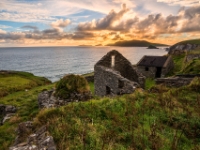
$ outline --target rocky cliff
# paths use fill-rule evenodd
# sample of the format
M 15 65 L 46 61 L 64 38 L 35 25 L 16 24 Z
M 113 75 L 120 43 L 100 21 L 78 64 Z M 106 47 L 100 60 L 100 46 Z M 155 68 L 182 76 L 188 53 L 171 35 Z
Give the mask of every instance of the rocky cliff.
M 186 43 L 182 44 L 176 44 L 172 46 L 169 48 L 169 52 L 167 53 L 172 54 L 179 54 L 185 52 L 183 51 L 188 51 L 193 50 L 197 48 L 200 48 L 200 44 L 193 44 Z

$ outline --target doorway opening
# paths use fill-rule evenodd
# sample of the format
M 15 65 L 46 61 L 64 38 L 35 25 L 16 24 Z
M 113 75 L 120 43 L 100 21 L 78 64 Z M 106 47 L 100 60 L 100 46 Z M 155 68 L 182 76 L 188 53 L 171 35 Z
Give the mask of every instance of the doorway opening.
M 111 90 L 110 87 L 106 86 L 106 95 L 110 95 L 111 94 Z
M 158 78 L 160 78 L 161 77 L 162 69 L 161 67 L 156 67 L 156 73 L 155 77 Z

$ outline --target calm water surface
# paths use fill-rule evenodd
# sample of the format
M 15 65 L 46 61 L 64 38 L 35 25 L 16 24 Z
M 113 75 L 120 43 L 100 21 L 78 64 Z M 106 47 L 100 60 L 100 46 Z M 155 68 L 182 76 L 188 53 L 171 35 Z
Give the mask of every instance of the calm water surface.
M 46 77 L 52 81 L 56 81 L 66 74 L 70 73 L 81 74 L 92 72 L 94 69 L 94 64 L 109 51 L 114 49 L 117 50 L 125 56 L 132 64 L 136 64 L 140 60 L 142 56 L 147 55 L 156 55 L 161 56 L 167 53 L 164 48 L 156 49 L 147 49 L 144 47 L 33 47 L 27 48 L 0 48 L 0 70 L 10 70 L 23 71 L 30 72 L 38 76 L 42 76 Z

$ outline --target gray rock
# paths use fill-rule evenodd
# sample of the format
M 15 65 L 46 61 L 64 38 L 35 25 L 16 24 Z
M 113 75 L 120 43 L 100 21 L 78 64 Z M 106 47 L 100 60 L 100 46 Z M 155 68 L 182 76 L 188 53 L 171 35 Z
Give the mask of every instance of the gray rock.
M 9 119 L 14 115 L 17 110 L 15 106 L 10 105 L 6 105 L 0 104 L 0 125 L 3 125 L 5 121 Z
M 16 107 L 11 105 L 7 105 L 5 108 L 5 112 L 8 113 L 15 113 L 17 111 Z
M 168 54 L 174 54 L 178 55 L 184 53 L 186 51 L 190 51 L 200 47 L 200 45 L 196 44 L 177 44 L 179 45 L 174 45 L 169 48 L 169 50 Z
M 73 92 L 71 93 L 69 98 L 68 99 L 64 99 L 56 98 L 54 95 L 55 91 L 53 90 L 49 90 L 51 91 L 45 91 L 41 92 L 38 96 L 38 102 L 39 108 L 46 108 L 57 107 L 65 105 L 69 103 L 69 102 L 73 102 L 77 100 L 80 101 L 85 101 L 92 98 L 92 93 L 90 92 L 79 93 Z
M 27 133 L 27 131 L 29 132 L 33 130 L 32 122 L 28 121 L 29 122 L 26 122 L 19 124 L 18 129 L 18 139 L 16 139 L 15 143 L 11 148 L 10 146 L 9 150 L 56 150 L 56 146 L 54 142 L 53 137 L 48 135 L 47 132 L 47 127 L 45 126 L 43 126 L 37 130 L 33 133 L 29 133 L 29 136 L 28 134 L 24 140 L 24 132 L 25 133 Z M 23 141 L 21 140 L 19 143 L 19 139 L 22 139 L 23 139 Z M 22 127 L 24 128 L 22 131 Z

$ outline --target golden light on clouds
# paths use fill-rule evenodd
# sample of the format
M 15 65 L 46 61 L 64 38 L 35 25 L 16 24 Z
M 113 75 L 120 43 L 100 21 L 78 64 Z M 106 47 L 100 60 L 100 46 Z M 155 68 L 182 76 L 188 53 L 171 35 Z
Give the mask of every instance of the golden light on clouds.
M 50 45 L 48 46 L 58 45 L 62 46 L 67 45 L 95 45 L 100 44 L 104 45 L 118 41 L 129 40 L 145 40 L 153 42 L 160 42 L 166 44 L 173 44 L 176 42 L 194 37 L 197 39 L 200 33 L 200 28 L 199 24 L 200 20 L 200 5 L 194 5 L 200 2 L 196 0 L 185 1 L 187 0 L 152 0 L 148 8 L 144 3 L 144 0 L 139 1 L 121 0 L 116 0 L 112 1 L 106 0 L 99 1 L 95 0 L 93 2 L 85 1 L 85 3 L 79 0 L 76 0 L 72 2 L 62 0 L 58 2 L 53 0 L 55 3 L 40 2 L 40 4 L 32 2 L 18 2 L 13 0 L 13 5 L 5 0 L 2 0 L 0 11 L 0 45 L 31 45 L 40 46 Z M 170 12 L 166 15 L 167 8 L 172 8 L 173 12 L 169 9 Z M 166 8 L 163 13 L 158 7 L 162 8 Z M 21 11 L 20 7 L 25 7 L 25 9 Z M 183 8 L 183 4 L 188 7 Z M 26 10 L 30 9 L 30 13 Z M 11 23 L 7 23 L 8 19 Z M 105 6 L 105 10 L 100 10 L 104 8 Z M 146 0 L 145 4 L 148 3 Z

